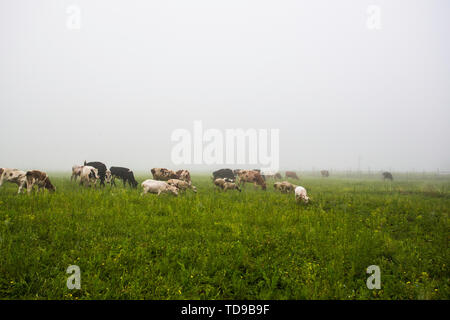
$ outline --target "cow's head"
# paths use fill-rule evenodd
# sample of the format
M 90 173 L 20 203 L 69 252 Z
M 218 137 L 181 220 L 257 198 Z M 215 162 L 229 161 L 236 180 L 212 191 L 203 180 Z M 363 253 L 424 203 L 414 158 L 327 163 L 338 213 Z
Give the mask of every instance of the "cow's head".
M 108 170 L 110 169 L 106 170 L 105 175 L 105 179 L 106 183 L 111 183 L 112 175 L 110 170 Z
M 97 179 L 95 180 L 99 179 L 98 170 L 99 169 L 94 168 L 92 169 L 91 170 L 89 174 L 89 178 L 93 179 Z
M 139 183 L 135 180 L 132 170 L 131 172 L 131 176 L 130 180 L 133 187 L 133 188 L 137 188 L 138 184 Z
M 307 195 L 303 195 L 305 196 L 302 196 L 302 199 L 304 203 L 308 203 L 310 200 L 310 199 Z
M 307 195 L 303 194 L 298 194 L 300 195 L 296 195 L 296 199 L 298 202 L 301 201 L 306 204 L 309 203 L 310 199 Z
M 55 192 L 56 190 L 55 186 L 53 185 L 52 184 L 49 178 L 47 177 L 45 181 L 45 183 L 44 187 L 51 192 Z
M 170 193 L 176 195 L 174 196 L 178 196 L 178 189 L 177 187 L 172 185 L 168 185 L 167 187 L 167 191 Z

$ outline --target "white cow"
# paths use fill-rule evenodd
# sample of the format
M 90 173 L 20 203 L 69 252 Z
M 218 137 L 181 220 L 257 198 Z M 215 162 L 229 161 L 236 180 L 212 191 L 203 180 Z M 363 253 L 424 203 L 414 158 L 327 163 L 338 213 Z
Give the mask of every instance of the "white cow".
M 83 166 L 82 171 L 80 177 L 80 185 L 85 185 L 89 186 L 96 185 L 97 181 L 99 178 L 98 169 L 95 168 L 91 166 Z
M 309 198 L 307 195 L 306 189 L 305 188 L 301 186 L 297 186 L 295 189 L 295 198 L 297 202 L 302 201 L 305 203 L 308 203 L 310 199 Z
M 171 193 L 175 195 L 176 196 L 178 196 L 178 188 L 163 181 L 148 179 L 141 183 L 142 188 L 143 186 L 143 191 L 141 195 L 143 195 L 147 193 L 154 193 L 158 195 L 162 193 Z
M 2 186 L 5 181 L 13 183 L 15 183 L 19 186 L 18 193 L 21 193 L 23 189 L 27 182 L 26 177 L 26 173 L 27 172 L 16 169 L 6 168 L 1 168 L 0 171 L 1 172 L 0 177 L 0 186 Z
M 82 172 L 83 165 L 76 165 L 72 166 L 72 171 L 71 182 L 73 178 L 76 182 L 77 178 L 77 177 L 81 176 L 81 172 Z

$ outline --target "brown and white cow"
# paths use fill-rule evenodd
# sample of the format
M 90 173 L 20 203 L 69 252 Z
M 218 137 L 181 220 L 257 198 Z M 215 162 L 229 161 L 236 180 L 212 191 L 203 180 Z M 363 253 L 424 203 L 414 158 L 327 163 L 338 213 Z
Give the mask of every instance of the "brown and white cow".
M 218 178 L 214 180 L 214 184 L 218 187 L 222 189 L 224 191 L 237 189 L 239 192 L 241 192 L 241 190 L 238 185 L 227 178 Z
M 178 170 L 176 173 L 178 177 L 177 179 L 185 181 L 189 183 L 191 183 L 191 179 L 190 172 L 188 170 L 182 169 L 183 170 Z
M 49 178 L 47 173 L 37 170 L 26 171 L 27 188 L 27 192 L 30 194 L 33 189 L 33 188 L 36 184 L 38 187 L 38 191 L 39 191 L 43 188 L 44 188 L 52 192 L 54 192 L 56 189 L 51 182 Z
M 329 177 L 329 171 L 327 170 L 321 170 L 320 172 L 323 178 L 324 177 Z
M 239 186 L 242 187 L 244 186 L 246 182 L 253 183 L 256 188 L 259 184 L 262 188 L 262 190 L 266 190 L 266 183 L 261 175 L 259 171 L 253 170 L 241 170 L 238 172 L 239 182 Z
M 175 171 L 164 168 L 155 168 L 151 169 L 151 172 L 154 180 L 164 181 L 168 181 L 170 179 L 178 179 L 178 176 L 176 172 Z
M 299 179 L 297 175 L 294 171 L 286 171 L 286 179 L 289 178 L 297 179 L 297 180 Z
M 280 173 L 275 173 L 271 174 L 264 174 L 262 175 L 264 179 L 264 180 L 268 181 L 267 180 L 271 179 L 275 180 L 282 179 L 282 177 Z
M 0 178 L 0 186 L 2 186 L 5 181 L 17 184 L 19 188 L 18 189 L 18 193 L 21 193 L 23 189 L 26 184 L 26 173 L 27 172 L 16 169 L 6 168 L 1 168 L 0 171 L 1 171 Z
M 293 184 L 287 181 L 282 181 L 284 182 L 278 182 L 274 183 L 274 187 L 275 189 L 280 191 L 283 193 L 290 193 L 295 191 L 296 185 Z
M 180 190 L 184 190 L 191 189 L 196 193 L 197 191 L 196 187 L 192 185 L 193 184 L 186 181 L 178 179 L 169 179 L 167 182 L 168 184 L 176 187 Z
M 98 169 L 91 166 L 86 165 L 82 167 L 82 171 L 80 177 L 80 185 L 91 186 L 93 185 L 96 186 L 97 180 L 100 178 L 98 173 Z

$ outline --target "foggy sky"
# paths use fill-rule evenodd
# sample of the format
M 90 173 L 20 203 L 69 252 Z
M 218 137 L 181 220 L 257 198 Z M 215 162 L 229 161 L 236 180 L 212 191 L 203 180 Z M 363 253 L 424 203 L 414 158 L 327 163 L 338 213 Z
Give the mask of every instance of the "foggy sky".
M 297 170 L 330 169 L 412 170 L 450 170 L 450 95 L 449 2 L 424 0 L 354 1 L 222 0 L 116 1 L 0 0 L 0 167 L 12 167 L 22 169 L 69 170 L 73 164 L 96 160 L 137 170 L 148 170 L 153 167 L 175 168 L 171 161 L 171 133 L 180 127 L 192 131 L 194 120 L 201 120 L 204 127 L 222 130 L 230 128 L 280 129 L 280 168 Z M 378 5 L 381 10 L 381 30 L 371 30 L 366 26 L 368 5 Z M 66 26 L 68 5 L 77 5 L 81 10 L 81 28 L 73 31 Z M 189 168 L 208 171 L 211 167 L 197 165 Z

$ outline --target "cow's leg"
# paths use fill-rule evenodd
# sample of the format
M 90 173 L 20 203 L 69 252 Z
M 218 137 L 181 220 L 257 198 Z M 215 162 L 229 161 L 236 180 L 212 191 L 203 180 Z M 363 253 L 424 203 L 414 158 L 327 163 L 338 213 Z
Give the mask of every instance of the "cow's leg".
M 123 187 L 126 188 L 126 181 L 128 181 L 124 178 L 122 179 L 123 183 Z
M 34 185 L 34 181 L 27 181 L 27 193 L 30 194 L 32 190 Z
M 19 194 L 21 194 L 24 186 L 26 182 L 27 181 L 23 181 L 19 184 L 18 193 Z

